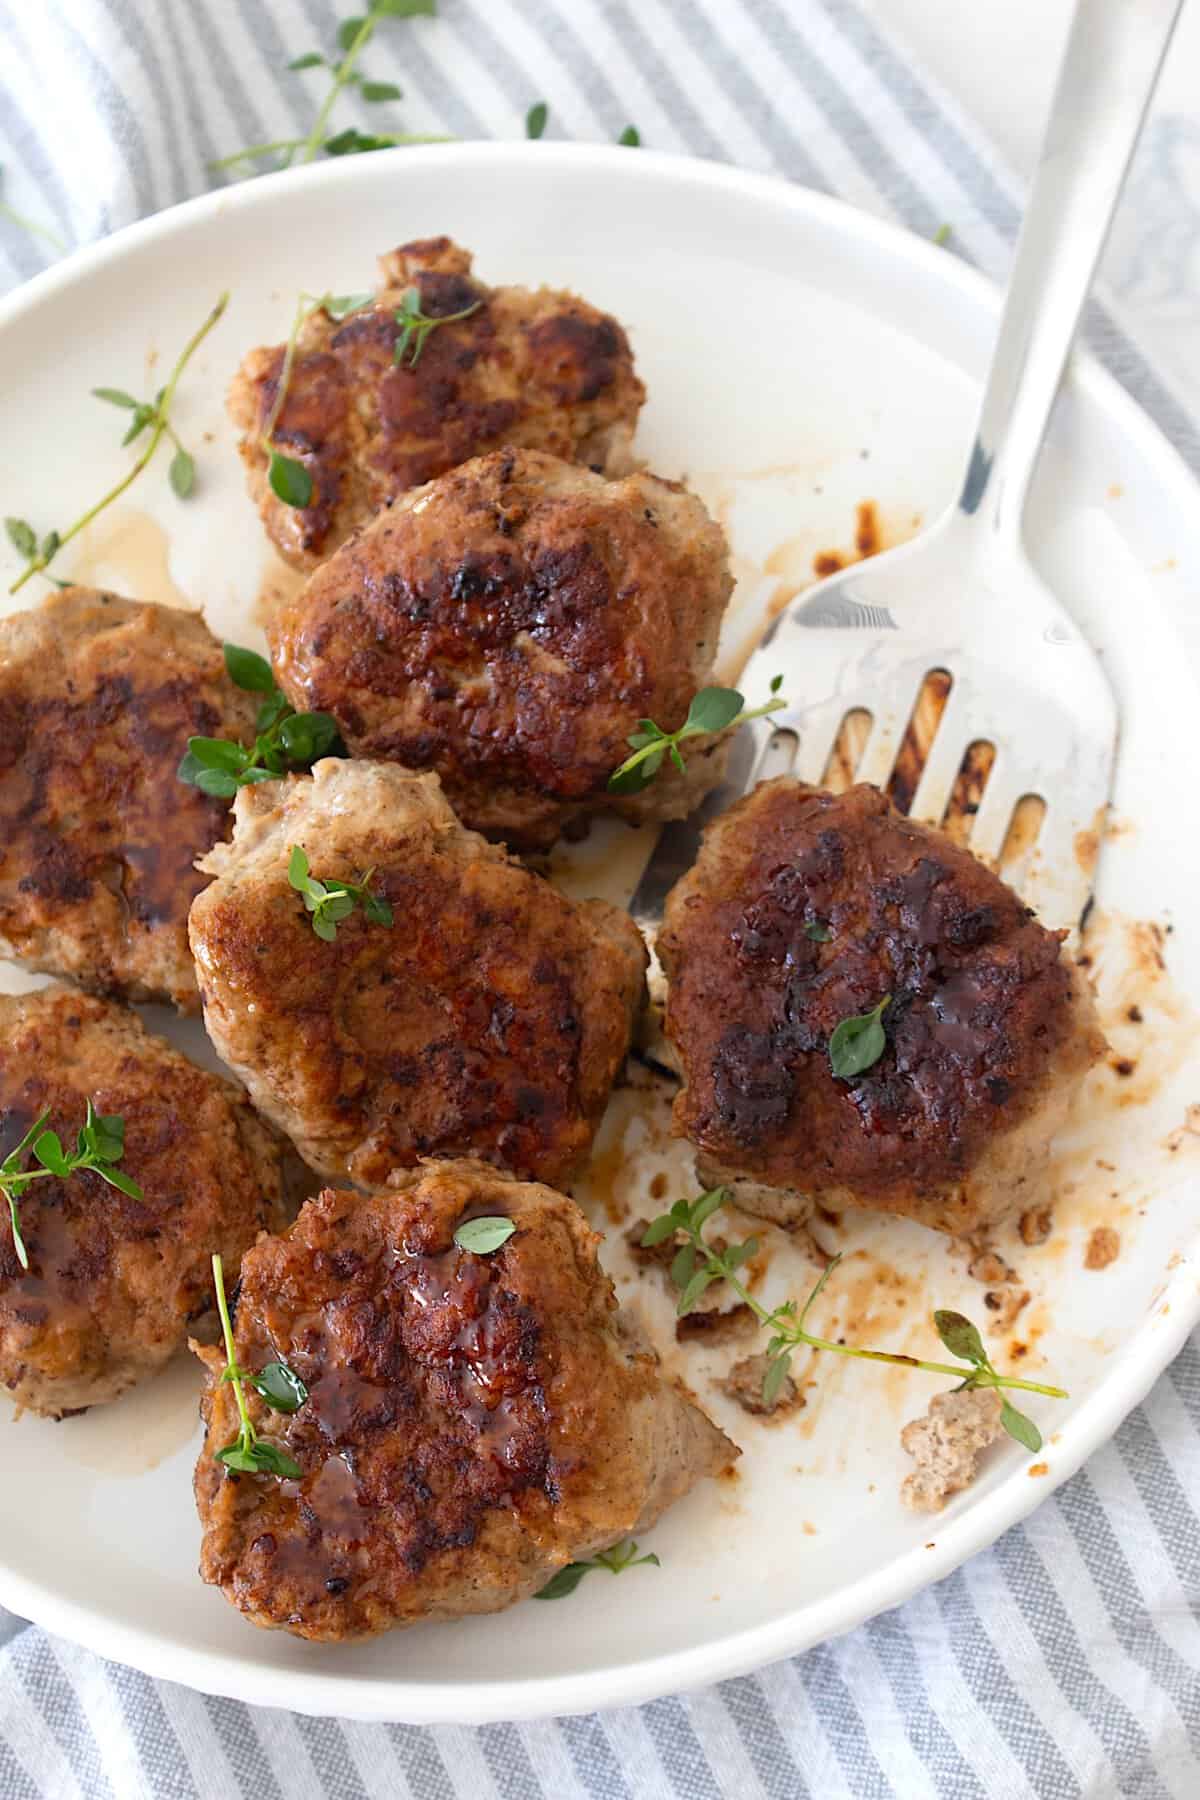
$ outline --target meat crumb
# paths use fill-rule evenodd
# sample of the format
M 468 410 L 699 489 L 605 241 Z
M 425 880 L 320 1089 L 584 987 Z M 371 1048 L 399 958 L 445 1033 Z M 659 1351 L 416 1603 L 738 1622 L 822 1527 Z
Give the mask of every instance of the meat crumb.
M 1049 1236 L 1053 1222 L 1052 1213 L 1049 1207 L 1031 1208 L 1020 1216 L 1019 1231 L 1023 1243 L 1029 1247 L 1045 1242 Z
M 1031 1298 L 1029 1290 L 1009 1285 L 996 1289 L 991 1289 L 984 1295 L 984 1304 L 993 1316 L 987 1321 L 989 1331 L 1004 1334 L 1011 1329 L 1016 1319 Z
M 993 1249 L 985 1248 L 977 1253 L 972 1259 L 968 1267 L 968 1273 L 971 1278 L 989 1287 L 1015 1280 L 1015 1273 L 1007 1263 Z
M 1091 1232 L 1085 1254 L 1084 1265 L 1087 1270 L 1100 1270 L 1109 1266 L 1119 1256 L 1121 1244 L 1119 1233 L 1111 1227 L 1102 1226 L 1096 1228 Z
M 805 1407 L 805 1399 L 790 1374 L 785 1375 L 777 1393 L 769 1405 L 763 1402 L 763 1385 L 771 1359 L 763 1352 L 744 1359 L 733 1365 L 721 1385 L 724 1391 L 751 1415 L 777 1418 Z
M 757 1322 L 750 1306 L 745 1303 L 739 1303 L 726 1310 L 717 1309 L 693 1311 L 678 1319 L 675 1326 L 675 1335 L 678 1342 L 701 1340 L 709 1344 L 722 1344 L 748 1336 L 754 1331 Z
M 902 1447 L 917 1465 L 900 1486 L 902 1503 L 914 1511 L 939 1512 L 949 1497 L 965 1488 L 975 1479 L 979 1455 L 1001 1435 L 1001 1399 L 996 1389 L 971 1389 L 936 1393 L 925 1415 L 906 1424 L 899 1435 Z

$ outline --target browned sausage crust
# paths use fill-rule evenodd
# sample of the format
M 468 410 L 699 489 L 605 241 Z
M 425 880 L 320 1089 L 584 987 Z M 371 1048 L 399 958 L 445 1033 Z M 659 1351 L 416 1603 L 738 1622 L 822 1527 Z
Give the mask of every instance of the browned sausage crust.
M 303 1471 L 299 1479 L 227 1473 L 212 1455 L 238 1433 L 230 1386 L 215 1384 L 224 1357 L 207 1351 L 206 1440 L 196 1470 L 195 1491 L 204 1531 L 200 1569 L 253 1623 L 327 1641 L 361 1638 L 421 1621 L 498 1610 L 541 1588 L 558 1567 L 645 1528 L 702 1476 L 719 1472 L 737 1451 L 659 1371 L 658 1362 L 621 1313 L 595 1253 L 598 1241 L 572 1202 L 547 1188 L 513 1181 L 476 1162 L 427 1164 L 390 1192 L 368 1196 L 327 1191 L 306 1205 L 287 1236 L 261 1241 L 244 1260 L 235 1327 L 238 1362 L 252 1370 L 281 1355 L 308 1387 L 309 1400 L 291 1417 L 270 1412 L 249 1392 L 255 1429 L 284 1448 Z M 518 1227 L 497 1252 L 478 1256 L 455 1247 L 452 1233 L 464 1218 L 500 1214 Z
M 785 778 L 762 785 L 708 829 L 699 861 L 670 895 L 659 949 L 670 983 L 666 1029 L 680 1056 L 686 1083 L 676 1103 L 676 1127 L 696 1143 L 706 1174 L 740 1182 L 738 1199 L 773 1216 L 796 1217 L 810 1204 L 867 1206 L 902 1213 L 948 1230 L 968 1229 L 1027 1198 L 1073 1090 L 1102 1047 L 1088 996 L 1057 935 L 1045 930 L 998 877 L 940 833 L 899 816 L 877 790 L 862 785 L 836 797 Z M 840 1020 L 870 1012 L 886 995 L 884 1055 L 849 1081 L 833 1075 L 828 1043 Z
M 228 830 L 228 805 L 178 781 L 175 772 L 190 735 L 252 737 L 254 698 L 235 689 L 225 673 L 220 647 L 197 614 L 78 587 L 53 595 L 38 608 L 0 620 L 0 952 L 38 970 L 69 976 L 92 991 L 136 1000 L 166 999 L 188 1013 L 199 1007 L 186 932 L 187 909 L 203 882 L 193 862 Z
M 614 482 L 537 451 L 505 450 L 472 460 L 402 499 L 337 552 L 271 622 L 270 637 L 277 678 L 297 708 L 333 712 L 353 753 L 435 770 L 463 823 L 523 847 L 550 843 L 569 822 L 601 807 L 634 818 L 684 816 L 719 779 L 723 760 L 708 738 L 686 742 L 688 777 L 667 766 L 643 796 L 622 801 L 607 793 L 607 778 L 629 753 L 627 738 L 644 716 L 671 731 L 683 722 L 692 696 L 708 682 L 732 582 L 724 535 L 697 499 L 675 484 L 642 473 Z
M 622 326 L 573 295 L 546 289 L 490 288 L 471 275 L 471 255 L 443 236 L 409 243 L 381 258 L 381 285 L 374 304 L 337 321 L 319 309 L 303 323 L 286 393 L 272 436 L 277 449 L 306 466 L 315 487 L 312 502 L 299 510 L 281 503 L 270 490 L 262 435 L 276 400 L 285 347 L 251 351 L 230 391 L 230 413 L 245 433 L 241 447 L 252 491 L 272 540 L 297 567 L 314 567 L 353 531 L 398 496 L 475 455 L 504 443 L 534 447 L 583 464 L 622 472 L 644 394 Z M 400 301 L 409 288 L 418 290 L 423 315 L 442 319 L 476 305 L 470 316 L 429 332 L 415 363 L 395 361 Z
M 210 1256 L 219 1250 L 232 1279 L 242 1254 L 261 1230 L 282 1224 L 280 1141 L 255 1117 L 241 1089 L 189 1062 L 124 1007 L 53 986 L 24 996 L 0 996 L 0 1158 L 10 1151 L 44 1110 L 65 1144 L 73 1145 L 90 1097 L 99 1111 L 125 1119 L 125 1153 L 119 1167 L 141 1186 L 143 1199 L 128 1197 L 89 1172 L 31 1183 L 20 1200 L 20 1223 L 30 1268 L 22 1270 L 10 1236 L 6 1206 L 0 1228 L 0 1381 L 20 1405 L 54 1416 L 109 1400 L 160 1367 L 185 1340 L 188 1324 L 211 1305 Z
M 233 844 L 218 847 L 204 866 L 217 877 L 192 907 L 191 927 L 208 1031 L 224 1060 L 243 1078 L 261 1110 L 291 1137 L 308 1163 L 326 1177 L 377 1185 L 422 1156 L 475 1154 L 539 1179 L 564 1181 L 586 1153 L 629 1044 L 643 989 L 646 950 L 630 918 L 602 902 L 575 903 L 457 822 L 432 776 L 416 776 L 394 764 L 324 760 L 306 777 L 241 790 Z M 337 926 L 336 942 L 320 942 L 287 874 L 291 846 L 303 846 L 315 877 L 355 882 L 373 866 L 372 890 L 393 908 L 393 928 L 370 923 L 359 910 Z

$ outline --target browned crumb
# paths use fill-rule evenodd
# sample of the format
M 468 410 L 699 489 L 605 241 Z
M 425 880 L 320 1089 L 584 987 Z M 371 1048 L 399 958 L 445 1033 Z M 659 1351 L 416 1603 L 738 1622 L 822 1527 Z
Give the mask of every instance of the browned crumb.
M 667 1270 L 683 1240 L 682 1234 L 676 1234 L 653 1246 L 645 1246 L 642 1241 L 651 1221 L 644 1218 L 635 1221 L 625 1234 L 625 1241 L 632 1260 L 638 1268 L 658 1267 Z
M 970 1389 L 935 1394 L 925 1415 L 906 1424 L 900 1434 L 901 1446 L 917 1465 L 901 1485 L 901 1502 L 914 1511 L 939 1512 L 949 1497 L 967 1487 L 975 1477 L 980 1454 L 1001 1435 L 1001 1399 L 996 1389 Z
M 756 1324 L 755 1316 L 750 1306 L 745 1303 L 737 1303 L 731 1308 L 723 1310 L 717 1308 L 690 1312 L 676 1321 L 675 1332 L 676 1340 L 681 1343 L 701 1339 L 710 1344 L 723 1344 L 752 1334 Z
M 1023 1243 L 1032 1246 L 1045 1242 L 1049 1236 L 1053 1223 L 1053 1217 L 1050 1207 L 1037 1207 L 1030 1209 L 1021 1215 L 1019 1223 L 1019 1232 Z
M 1101 1226 L 1093 1229 L 1089 1237 L 1084 1259 L 1084 1267 L 1089 1270 L 1100 1270 L 1108 1267 L 1120 1254 L 1121 1242 L 1119 1233 L 1111 1227 Z
M 778 1419 L 804 1407 L 805 1399 L 790 1374 L 785 1376 L 776 1395 L 769 1405 L 763 1400 L 763 1385 L 771 1360 L 764 1352 L 746 1358 L 734 1364 L 720 1385 L 726 1393 L 750 1414 Z
M 1027 1471 L 1028 1476 L 1033 1478 L 1042 1477 L 1048 1474 L 1048 1464 L 1044 1462 L 1039 1462 L 1030 1465 Z
M 988 1322 L 989 1331 L 1003 1334 L 1010 1330 L 1019 1314 L 1028 1303 L 1031 1297 L 1027 1289 L 1012 1285 L 990 1290 L 984 1296 L 984 1304 L 994 1316 Z
M 985 1247 L 976 1253 L 968 1266 L 968 1273 L 971 1278 L 989 1287 L 1014 1281 L 1016 1278 L 1014 1270 L 993 1249 Z

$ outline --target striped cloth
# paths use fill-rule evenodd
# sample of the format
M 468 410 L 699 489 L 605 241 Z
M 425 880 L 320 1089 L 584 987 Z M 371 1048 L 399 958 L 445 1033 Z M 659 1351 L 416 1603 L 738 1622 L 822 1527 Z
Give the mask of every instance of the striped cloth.
M 204 1697 L 120 1668 L 0 1613 L 0 1797 L 69 1796 L 364 1800 L 376 1796 L 715 1800 L 844 1796 L 999 1800 L 1200 1795 L 1200 1519 L 1200 1356 L 1191 1344 L 1108 1448 L 1025 1523 L 935 1589 L 831 1645 L 699 1694 L 579 1719 L 475 1729 L 368 1726 L 299 1717 Z M 389 23 L 371 48 L 371 75 L 404 83 L 403 129 L 478 137 L 519 135 L 532 100 L 550 103 L 549 135 L 610 141 L 632 120 L 647 143 L 781 173 L 932 235 L 947 220 L 961 254 L 1002 276 L 1019 217 L 1020 188 L 970 124 L 888 32 L 886 0 L 441 0 L 438 19 Z M 205 189 L 207 161 L 239 145 L 306 132 L 312 119 L 314 77 L 282 71 L 291 55 L 332 41 L 337 15 L 321 0 L 0 0 L 0 150 L 6 201 L 74 245 Z M 1102 356 L 1199 469 L 1200 439 L 1186 394 L 1200 306 L 1200 123 L 1168 108 L 1152 120 L 1088 332 Z M 16 283 L 52 254 L 43 241 L 0 222 L 0 279 Z M 355 122 L 379 130 L 381 110 L 362 107 Z

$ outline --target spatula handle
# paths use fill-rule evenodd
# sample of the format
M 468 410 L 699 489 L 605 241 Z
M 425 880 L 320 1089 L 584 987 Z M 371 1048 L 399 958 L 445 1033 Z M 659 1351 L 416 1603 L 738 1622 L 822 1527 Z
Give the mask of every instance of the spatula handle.
M 1023 224 L 975 440 L 959 506 L 981 536 L 1019 535 L 1021 512 L 1069 350 L 1110 227 L 1131 158 L 1183 0 L 1078 0 Z

